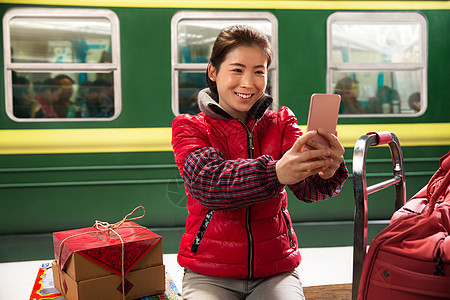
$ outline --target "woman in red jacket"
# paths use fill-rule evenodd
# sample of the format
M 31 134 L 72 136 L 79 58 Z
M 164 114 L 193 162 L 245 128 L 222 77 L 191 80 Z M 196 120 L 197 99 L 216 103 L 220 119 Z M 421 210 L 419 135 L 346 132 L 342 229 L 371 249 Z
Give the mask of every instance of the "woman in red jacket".
M 182 295 L 184 299 L 304 299 L 302 285 L 296 269 L 301 260 L 297 240 L 287 208 L 287 195 L 285 189 L 286 184 L 299 200 L 310 202 L 326 199 L 338 194 L 348 174 L 343 158 L 344 149 L 335 135 L 322 129 L 302 134 L 293 112 L 283 106 L 277 113 L 268 109 L 273 99 L 264 93 L 267 83 L 268 69 L 272 59 L 272 51 L 268 38 L 255 29 L 247 26 L 231 26 L 221 31 L 214 44 L 207 72 L 208 88 L 199 93 L 198 101 L 202 112 L 194 116 L 186 114 L 178 116 L 173 122 L 172 143 L 176 162 L 186 187 L 188 216 L 186 222 L 186 231 L 182 238 L 178 255 L 178 262 L 185 270 Z M 318 144 L 309 139 L 319 134 L 328 139 L 331 146 L 327 147 Z M 304 145 L 313 150 L 304 151 Z

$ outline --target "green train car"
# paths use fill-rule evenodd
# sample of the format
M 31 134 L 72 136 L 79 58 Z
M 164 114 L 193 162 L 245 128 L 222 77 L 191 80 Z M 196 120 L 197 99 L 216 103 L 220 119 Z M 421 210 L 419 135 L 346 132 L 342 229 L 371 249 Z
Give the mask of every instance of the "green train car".
M 176 253 L 187 213 L 184 186 L 175 164 L 171 147 L 171 123 L 176 114 L 197 112 L 196 93 L 205 86 L 204 76 L 212 43 L 220 29 L 231 24 L 248 24 L 258 28 L 268 35 L 274 47 L 274 60 L 270 69 L 268 90 L 275 98 L 272 110 L 286 105 L 293 110 L 301 127 L 305 131 L 310 97 L 314 93 L 338 93 L 343 98 L 338 127 L 339 137 L 346 148 L 345 159 L 351 174 L 353 148 L 357 139 L 368 132 L 386 130 L 397 134 L 403 149 L 408 199 L 425 185 L 438 166 L 438 159 L 450 149 L 450 54 L 450 1 L 255 1 L 198 1 L 50 0 L 36 1 L 4 0 L 0 5 L 2 20 L 2 57 L 0 70 L 0 262 L 52 258 L 51 232 L 90 226 L 97 220 L 117 222 L 139 205 L 145 206 L 146 215 L 138 222 L 162 235 L 165 253 Z M 301 247 L 343 246 L 352 244 L 354 204 L 351 175 L 340 194 L 324 202 L 309 204 L 298 201 L 290 194 L 289 207 Z M 382 228 L 393 213 L 393 187 L 369 196 L 369 230 L 372 237 Z M 369 183 L 378 182 L 392 175 L 392 164 L 387 146 L 370 149 L 367 164 Z

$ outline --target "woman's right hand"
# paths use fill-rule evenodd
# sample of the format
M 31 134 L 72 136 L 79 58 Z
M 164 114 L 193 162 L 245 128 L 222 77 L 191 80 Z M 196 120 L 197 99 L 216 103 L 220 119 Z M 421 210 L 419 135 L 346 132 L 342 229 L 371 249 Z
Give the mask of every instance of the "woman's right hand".
M 317 130 L 313 130 L 304 134 L 304 135 L 297 139 L 293 146 L 288 150 L 276 164 L 276 170 L 278 181 L 284 185 L 296 183 L 310 176 L 325 170 L 334 162 L 329 156 L 331 153 L 330 149 L 318 149 L 303 151 L 304 147 L 312 137 L 318 134 Z

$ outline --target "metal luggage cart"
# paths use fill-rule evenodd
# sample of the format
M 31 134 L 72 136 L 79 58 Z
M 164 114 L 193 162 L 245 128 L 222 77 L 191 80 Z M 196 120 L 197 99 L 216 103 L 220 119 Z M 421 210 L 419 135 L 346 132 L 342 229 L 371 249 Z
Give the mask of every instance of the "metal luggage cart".
M 401 208 L 406 202 L 406 185 L 404 173 L 402 152 L 398 138 L 394 133 L 384 131 L 379 132 L 371 132 L 359 138 L 355 144 L 353 156 L 353 181 L 355 205 L 354 226 L 353 263 L 352 299 L 356 300 L 358 295 L 358 291 L 364 260 L 366 255 L 367 245 L 368 205 L 368 195 L 394 185 L 395 187 L 395 211 Z M 382 182 L 367 187 L 366 174 L 366 155 L 369 148 L 386 144 L 389 146 L 392 158 L 393 173 L 393 177 Z

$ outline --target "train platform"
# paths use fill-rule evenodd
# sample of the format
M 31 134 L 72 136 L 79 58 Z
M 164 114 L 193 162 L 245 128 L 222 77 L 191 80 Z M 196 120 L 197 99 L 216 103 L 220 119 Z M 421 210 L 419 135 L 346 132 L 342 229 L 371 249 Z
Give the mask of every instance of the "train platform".
M 304 248 L 300 249 L 302 256 L 302 262 L 298 269 L 304 286 L 306 299 L 329 299 L 328 293 L 332 293 L 335 299 L 351 299 L 351 293 L 352 272 L 353 260 L 353 247 L 325 247 L 321 248 Z M 38 270 L 41 264 L 47 262 L 51 262 L 51 260 L 38 260 L 32 261 L 0 263 L 0 299 L 10 300 L 22 300 L 29 299 Z M 163 259 L 166 269 L 173 279 L 179 291 L 182 291 L 182 285 L 183 269 L 178 264 L 176 258 L 177 254 L 164 254 Z

